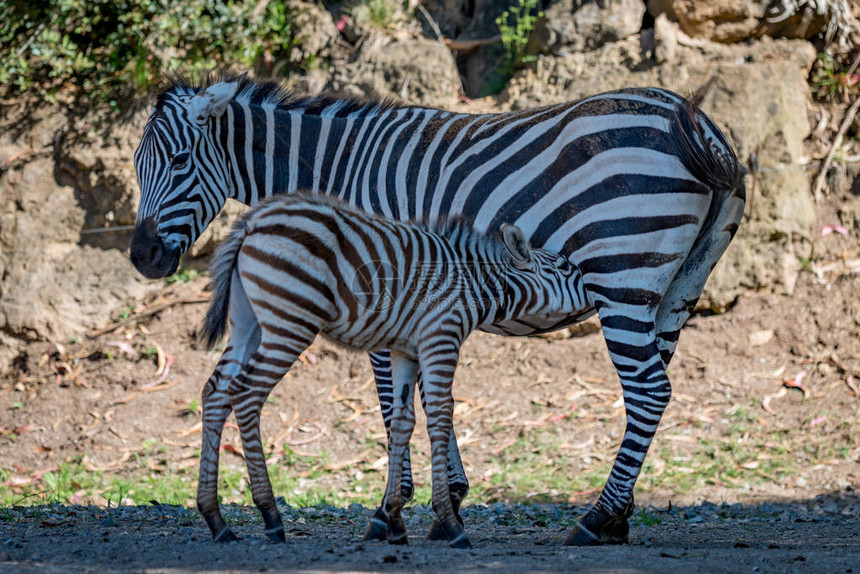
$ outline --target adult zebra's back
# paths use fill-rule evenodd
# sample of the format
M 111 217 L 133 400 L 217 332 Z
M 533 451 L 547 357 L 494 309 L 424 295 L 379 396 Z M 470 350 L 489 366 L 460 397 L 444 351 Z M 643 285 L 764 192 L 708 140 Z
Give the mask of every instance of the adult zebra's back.
M 581 271 L 591 307 L 574 317 L 528 318 L 492 326 L 491 331 L 518 334 L 549 330 L 598 312 L 610 355 L 621 380 L 627 414 L 626 433 L 601 498 L 571 533 L 568 544 L 587 544 L 626 541 L 633 487 L 671 391 L 665 371 L 677 344 L 678 333 L 702 291 L 707 276 L 732 239 L 743 212 L 744 192 L 738 161 L 719 129 L 692 104 L 669 91 L 650 88 L 627 89 L 533 110 L 475 116 L 381 102 L 360 102 L 330 97 L 298 98 L 281 91 L 275 84 L 232 79 L 204 86 L 175 85 L 161 96 L 147 124 L 134 160 L 142 190 L 131 260 L 144 275 L 157 278 L 174 272 L 179 259 L 230 197 L 251 205 L 264 197 L 301 188 L 336 195 L 364 209 L 403 220 L 461 215 L 482 232 L 508 222 L 519 226 L 534 246 L 565 254 Z M 373 357 L 384 416 L 391 416 L 390 357 L 384 354 Z M 451 487 L 457 501 L 468 489 L 452 435 Z

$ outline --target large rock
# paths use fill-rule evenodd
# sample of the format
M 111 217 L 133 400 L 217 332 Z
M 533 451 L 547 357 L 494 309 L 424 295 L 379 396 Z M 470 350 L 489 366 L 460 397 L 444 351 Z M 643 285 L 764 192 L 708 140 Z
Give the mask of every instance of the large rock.
M 33 112 L 26 133 L 15 130 L 16 120 L 25 110 L 8 110 L 0 136 L 0 192 L 0 345 L 0 372 L 6 369 L 22 342 L 47 339 L 64 340 L 102 324 L 112 312 L 142 296 L 161 282 L 146 282 L 133 268 L 124 251 L 128 245 L 128 234 L 114 233 L 115 227 L 132 223 L 135 186 L 131 161 L 133 132 L 139 133 L 140 127 L 111 126 L 115 139 L 107 142 L 93 132 L 77 143 L 61 145 L 63 132 L 73 123 L 57 108 Z
M 331 57 L 337 44 L 340 34 L 329 12 L 318 3 L 301 0 L 287 0 L 286 5 L 286 11 L 290 18 L 290 29 L 294 32 L 292 48 L 290 52 L 290 60 L 295 63 L 301 64 L 304 69 L 311 68 L 319 64 L 319 60 Z
M 459 72 L 450 51 L 442 42 L 420 38 L 414 39 L 409 38 L 390 42 L 377 47 L 371 46 L 361 54 L 356 62 L 339 66 L 334 72 L 330 86 L 335 90 L 359 96 L 394 97 L 410 103 L 435 107 L 450 108 L 456 106 L 461 90 Z
M 544 53 L 562 54 L 598 48 L 604 44 L 626 38 L 639 32 L 646 8 L 642 0 L 595 0 L 584 2 L 577 0 L 561 0 L 544 11 L 544 17 L 538 24 L 532 36 L 532 49 Z
M 858 31 L 858 24 L 851 12 L 851 3 L 847 0 L 784 0 L 777 2 L 770 0 L 648 0 L 648 10 L 655 17 L 665 13 L 678 22 L 685 33 L 691 36 L 726 43 L 738 42 L 765 35 L 797 39 L 808 39 L 822 34 L 846 47 L 851 35 Z
M 723 129 L 744 165 L 752 153 L 757 153 L 760 172 L 747 179 L 748 206 L 738 236 L 711 276 L 701 304 L 716 309 L 726 308 L 745 289 L 791 292 L 814 220 L 809 181 L 804 169 L 803 142 L 810 130 L 805 112 L 808 89 L 806 78 L 815 56 L 815 49 L 806 41 L 764 40 L 752 46 L 729 46 L 691 41 L 679 32 L 680 42 L 674 47 L 676 64 L 658 65 L 643 54 L 638 37 L 615 43 L 592 52 L 571 54 L 563 58 L 541 58 L 534 70 L 524 71 L 513 80 L 500 99 L 503 106 L 513 109 L 576 99 L 599 92 L 637 85 L 660 86 L 688 95 L 715 76 L 716 80 L 702 105 L 703 110 Z

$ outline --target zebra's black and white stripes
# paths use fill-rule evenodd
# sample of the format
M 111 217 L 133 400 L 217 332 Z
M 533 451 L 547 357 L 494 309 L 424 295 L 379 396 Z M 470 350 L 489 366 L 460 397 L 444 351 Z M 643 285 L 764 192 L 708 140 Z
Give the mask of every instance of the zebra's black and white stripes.
M 453 401 L 451 390 L 460 348 L 466 337 L 478 327 L 526 315 L 534 316 L 572 314 L 588 306 L 580 272 L 563 256 L 531 248 L 519 228 L 502 226 L 500 239 L 479 235 L 463 222 L 437 224 L 433 232 L 420 225 L 381 218 L 316 195 L 293 194 L 266 201 L 241 218 L 213 259 L 213 300 L 200 335 L 210 349 L 226 330 L 228 315 L 233 326 L 230 340 L 203 393 L 204 421 L 198 504 L 217 541 L 235 538 L 221 517 L 217 500 L 218 451 L 221 431 L 230 409 L 234 411 L 242 440 L 254 501 L 264 516 L 267 536 L 283 541 L 284 533 L 268 477 L 259 429 L 260 412 L 269 394 L 318 333 L 358 350 L 388 349 L 393 355 L 395 394 L 389 454 L 389 476 L 383 509 L 391 543 L 406 542 L 406 531 L 401 516 L 401 480 L 404 455 L 415 423 L 413 391 L 419 371 L 423 381 L 433 467 L 433 506 L 446 537 L 454 548 L 471 546 L 451 503 L 447 481 L 447 448 L 452 425 Z
M 328 97 L 298 98 L 282 92 L 276 85 L 241 79 L 200 86 L 176 85 L 162 95 L 146 127 L 135 161 L 141 185 L 141 202 L 131 256 L 140 271 L 157 278 L 175 269 L 179 258 L 230 197 L 251 204 L 266 196 L 302 188 L 337 196 L 358 207 L 398 219 L 428 218 L 460 215 L 481 232 L 507 222 L 517 225 L 533 244 L 563 254 L 580 268 L 592 306 L 580 313 L 556 317 L 523 317 L 485 327 L 494 332 L 522 334 L 554 329 L 598 312 L 609 351 L 621 380 L 628 420 L 619 452 L 602 496 L 567 540 L 573 545 L 624 541 L 635 481 L 671 390 L 665 370 L 673 354 L 681 328 L 702 291 L 707 276 L 733 237 L 744 208 L 744 191 L 738 160 L 717 127 L 692 104 L 672 92 L 651 88 L 625 89 L 563 104 L 503 114 L 467 115 L 432 109 Z M 390 356 L 381 352 L 373 362 L 383 412 L 391 412 Z M 468 487 L 457 456 L 450 463 L 452 489 L 464 494 Z M 457 453 L 452 435 L 452 457 Z

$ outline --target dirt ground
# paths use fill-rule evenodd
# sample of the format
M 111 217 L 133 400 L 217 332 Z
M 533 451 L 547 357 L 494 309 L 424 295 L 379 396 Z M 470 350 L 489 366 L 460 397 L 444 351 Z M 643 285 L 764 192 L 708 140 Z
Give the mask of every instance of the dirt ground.
M 328 572 L 388 572 L 403 571 L 426 572 L 551 572 L 569 570 L 608 572 L 804 572 L 853 573 L 860 563 L 860 544 L 857 537 L 860 501 L 856 496 L 820 499 L 803 503 L 675 508 L 660 525 L 632 527 L 630 545 L 593 548 L 572 548 L 561 546 L 566 526 L 560 526 L 572 513 L 551 507 L 498 505 L 504 508 L 467 509 L 465 517 L 475 549 L 454 551 L 440 542 L 428 542 L 420 536 L 430 523 L 430 513 L 426 506 L 406 514 L 412 535 L 409 547 L 359 541 L 368 512 L 285 510 L 289 523 L 287 544 L 272 544 L 263 539 L 260 521 L 247 509 L 228 509 L 227 515 L 242 538 L 238 543 L 214 545 L 204 525 L 187 509 L 175 507 L 130 507 L 109 511 L 67 507 L 54 514 L 0 526 L 0 572 Z
M 68 342 L 33 344 L 0 384 L 0 465 L 7 501 L 36 508 L 0 507 L 0 571 L 94 571 L 439 570 L 550 571 L 568 568 L 620 571 L 857 571 L 860 564 L 860 512 L 856 494 L 860 486 L 860 247 L 856 229 L 814 238 L 815 250 L 792 295 L 761 293 L 744 295 L 727 314 L 694 316 L 686 328 L 669 372 L 675 391 L 639 482 L 630 547 L 569 550 L 559 544 L 582 507 L 596 498 L 623 432 L 623 409 L 619 386 L 600 334 L 579 328 L 565 338 L 503 338 L 477 333 L 466 343 L 457 375 L 455 424 L 473 490 L 467 508 L 467 526 L 476 549 L 458 553 L 422 539 L 430 518 L 426 507 L 415 507 L 409 548 L 360 543 L 368 509 L 354 505 L 347 515 L 323 506 L 324 521 L 292 508 L 295 520 L 286 547 L 265 544 L 257 515 L 246 507 L 236 509 L 240 544 L 214 547 L 191 504 L 200 436 L 199 390 L 219 355 L 198 349 L 193 338 L 205 308 L 205 276 L 167 286 L 158 296 L 129 308 L 101 333 L 83 334 Z M 287 477 L 274 485 L 291 505 L 325 502 L 343 510 L 356 500 L 368 505 L 382 489 L 385 469 L 384 436 L 367 359 L 319 340 L 275 391 L 263 414 L 263 435 L 271 451 L 270 465 Z M 142 476 L 154 486 L 145 494 L 71 482 L 60 488 L 52 478 L 64 462 L 89 473 L 125 480 Z M 419 502 L 425 503 L 429 476 L 427 441 L 419 424 L 414 453 Z M 235 426 L 225 429 L 222 467 L 242 476 L 241 448 Z M 221 489 L 224 503 L 243 502 L 247 483 L 241 478 Z M 747 504 L 735 515 L 709 514 L 705 503 Z M 504 524 L 486 517 L 495 502 L 516 517 Z M 820 227 L 836 222 L 837 201 L 819 213 Z M 521 519 L 541 506 L 548 505 L 557 518 Z M 172 480 L 185 484 L 185 490 L 157 489 Z M 314 497 L 317 492 L 337 493 L 323 500 Z M 840 204 L 857 202 L 849 193 Z

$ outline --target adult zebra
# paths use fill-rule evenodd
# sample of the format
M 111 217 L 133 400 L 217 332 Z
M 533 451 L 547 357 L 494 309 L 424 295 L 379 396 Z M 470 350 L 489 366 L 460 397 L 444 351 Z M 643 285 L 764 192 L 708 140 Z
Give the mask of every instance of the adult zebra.
M 433 486 L 432 507 L 451 547 L 471 548 L 466 532 L 454 512 L 447 481 L 447 450 L 452 424 L 453 409 L 452 384 L 462 342 L 479 326 L 524 315 L 570 315 L 588 305 L 580 273 L 563 255 L 531 248 L 519 228 L 503 224 L 500 237 L 477 234 L 466 222 L 445 220 L 430 225 L 402 222 L 371 214 L 324 196 L 295 193 L 268 198 L 240 219 L 216 253 L 212 265 L 213 298 L 201 331 L 201 339 L 210 350 L 226 330 L 228 315 L 232 326 L 230 340 L 203 391 L 203 425 L 198 502 L 215 541 L 236 539 L 220 514 L 217 496 L 218 454 L 221 430 L 232 409 L 239 427 L 254 501 L 264 517 L 266 535 L 275 542 L 286 539 L 267 472 L 259 428 L 260 412 L 269 394 L 319 333 L 357 350 L 389 349 L 394 363 L 395 409 L 390 436 L 388 480 L 382 508 L 390 528 L 389 542 L 404 545 L 408 537 L 401 516 L 402 465 L 415 422 L 413 391 L 419 371 L 425 388 L 425 410 L 432 451 Z M 364 273 L 370 260 L 385 263 L 385 273 Z
M 699 297 L 709 273 L 733 237 L 742 216 L 745 198 L 741 170 L 735 154 L 717 127 L 689 101 L 669 91 L 651 88 L 624 89 L 571 102 L 503 114 L 470 115 L 384 102 L 322 96 L 302 98 L 285 92 L 276 84 L 241 77 L 193 86 L 179 80 L 160 96 L 147 123 L 134 160 L 142 193 L 130 255 L 139 272 L 150 278 L 169 276 L 177 267 L 179 259 L 230 197 L 251 205 L 269 195 L 303 189 L 334 195 L 364 209 L 398 219 L 431 219 L 460 214 L 481 231 L 513 222 L 535 246 L 565 254 L 582 272 L 590 304 L 586 312 L 550 320 L 528 318 L 492 326 L 495 332 L 523 334 L 555 329 L 598 313 L 607 347 L 621 381 L 626 410 L 626 429 L 609 477 L 599 499 L 568 536 L 566 543 L 577 545 L 626 542 L 634 485 L 672 389 L 665 370 L 674 352 L 680 330 Z M 371 357 L 385 421 L 391 416 L 391 359 L 385 352 Z M 456 507 L 468 489 L 453 434 L 449 448 L 450 489 Z M 386 529 L 375 519 L 367 536 L 384 539 Z M 407 465 L 403 484 L 412 484 Z

